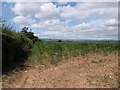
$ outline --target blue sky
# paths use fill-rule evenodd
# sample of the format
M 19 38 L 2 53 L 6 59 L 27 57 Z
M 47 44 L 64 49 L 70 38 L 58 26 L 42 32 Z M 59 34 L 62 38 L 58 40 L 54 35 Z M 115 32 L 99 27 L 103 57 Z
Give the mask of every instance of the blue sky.
M 3 2 L 2 5 L 2 14 L 3 18 L 13 25 L 16 29 L 18 31 L 19 31 L 23 28 L 22 27 L 26 26 L 32 29 L 32 30 L 35 34 L 37 36 L 40 38 L 55 39 L 95 39 L 99 40 L 106 39 L 112 39 L 117 40 L 118 38 L 118 3 L 116 2 L 70 2 L 24 2 Z

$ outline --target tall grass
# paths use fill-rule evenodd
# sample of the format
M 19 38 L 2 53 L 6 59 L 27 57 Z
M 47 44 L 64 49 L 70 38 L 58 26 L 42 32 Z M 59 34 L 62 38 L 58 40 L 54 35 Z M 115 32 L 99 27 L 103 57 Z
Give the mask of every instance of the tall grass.
M 32 50 L 32 52 L 30 58 L 31 59 L 41 63 L 42 64 L 44 64 L 44 61 L 47 60 L 52 64 L 54 64 L 62 60 L 63 59 L 68 59 L 68 58 L 77 56 L 82 55 L 87 55 L 89 53 L 97 53 L 106 54 L 110 53 L 114 51 L 118 51 L 119 47 L 117 46 L 119 46 L 117 42 L 44 42 L 40 43 L 39 42 L 35 43 L 35 44 Z

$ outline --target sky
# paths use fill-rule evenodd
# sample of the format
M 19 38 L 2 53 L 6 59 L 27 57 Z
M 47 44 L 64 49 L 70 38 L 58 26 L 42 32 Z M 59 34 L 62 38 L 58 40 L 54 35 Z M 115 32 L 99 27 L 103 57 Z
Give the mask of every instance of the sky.
M 118 3 L 116 2 L 2 2 L 2 17 L 9 23 L 14 27 L 15 27 L 17 31 L 19 31 L 24 27 L 29 27 L 34 33 L 34 34 L 40 38 L 49 39 L 77 39 L 79 40 L 84 39 L 104 40 L 103 39 L 109 40 L 109 39 L 113 40 L 117 40 L 118 38 Z

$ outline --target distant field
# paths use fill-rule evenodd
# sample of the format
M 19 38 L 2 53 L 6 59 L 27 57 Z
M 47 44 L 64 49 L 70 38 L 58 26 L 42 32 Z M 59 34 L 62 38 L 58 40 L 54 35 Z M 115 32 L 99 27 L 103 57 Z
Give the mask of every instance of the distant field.
M 106 55 L 112 52 L 117 52 L 119 48 L 118 42 L 39 42 L 35 44 L 32 50 L 32 52 L 30 56 L 30 59 L 41 63 L 42 64 L 44 64 L 45 59 L 46 60 L 50 62 L 52 64 L 54 64 L 62 60 L 63 59 L 68 59 L 68 58 L 77 56 L 81 55 L 83 56 L 88 54 L 89 53 L 95 53 L 104 54 Z

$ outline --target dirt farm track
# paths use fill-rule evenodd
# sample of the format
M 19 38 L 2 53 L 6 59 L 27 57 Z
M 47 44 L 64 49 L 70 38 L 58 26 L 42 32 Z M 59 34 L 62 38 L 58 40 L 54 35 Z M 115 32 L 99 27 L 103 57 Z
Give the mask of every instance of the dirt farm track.
M 54 66 L 50 66 L 50 67 L 46 69 L 43 65 L 30 65 L 23 70 L 17 71 L 13 71 L 13 73 L 9 75 L 4 79 L 2 84 L 3 88 L 117 88 L 118 86 L 118 55 L 113 53 L 106 55 L 94 54 L 90 54 L 86 56 L 73 57 L 66 61 L 63 61 Z

